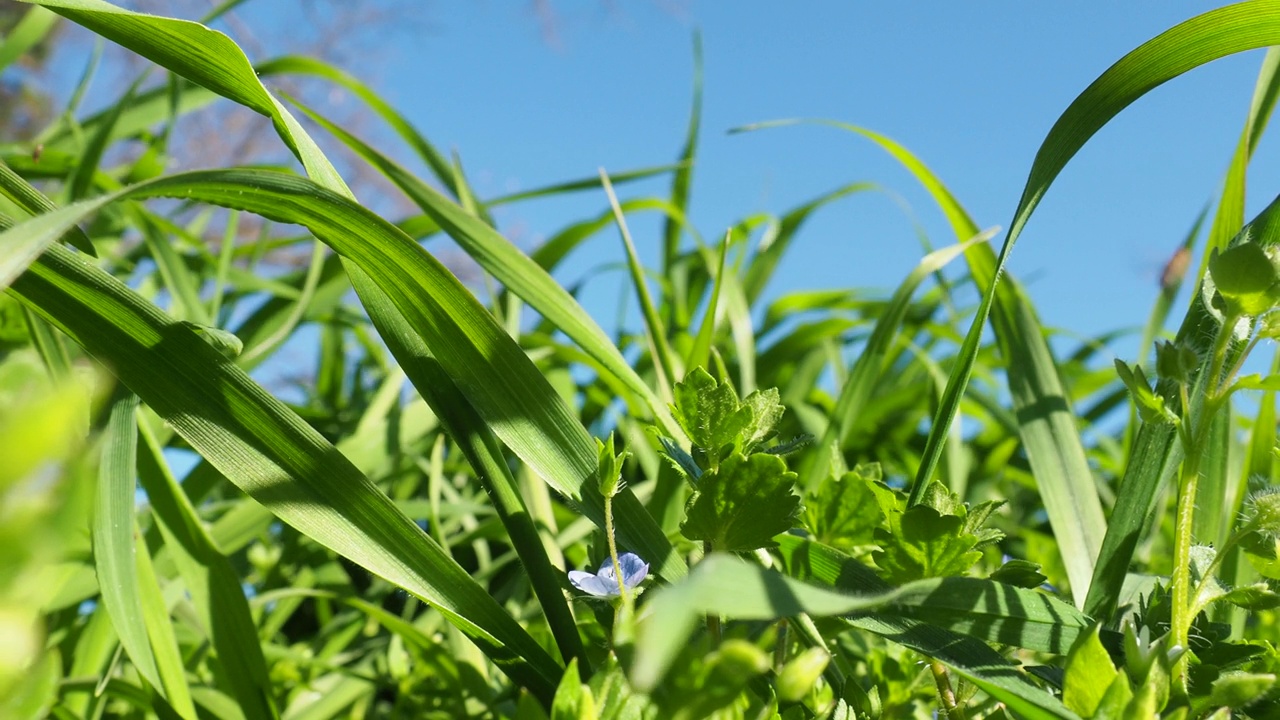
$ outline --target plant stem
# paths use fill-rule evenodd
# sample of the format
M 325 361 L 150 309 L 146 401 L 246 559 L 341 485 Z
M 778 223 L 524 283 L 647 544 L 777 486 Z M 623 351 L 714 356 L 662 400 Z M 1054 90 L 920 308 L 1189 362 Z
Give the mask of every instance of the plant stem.
M 719 616 L 713 613 L 709 613 L 706 617 L 706 626 L 714 649 L 720 647 L 722 636 L 721 625 Z M 713 548 L 710 541 L 704 541 L 704 559 L 712 553 Z
M 1189 630 L 1194 618 L 1190 604 L 1190 559 L 1195 500 L 1201 454 L 1199 447 L 1187 449 L 1180 478 L 1175 525 L 1174 567 L 1171 583 L 1172 602 L 1171 613 L 1171 630 L 1173 644 L 1188 649 Z M 1175 690 L 1185 697 L 1188 692 L 1188 672 L 1189 655 L 1184 653 L 1175 664 L 1173 672 Z
M 624 606 L 630 602 L 623 576 L 616 544 L 612 511 L 612 495 L 604 495 L 605 530 L 610 556 L 615 574 L 615 579 L 618 585 L 620 597 Z
M 1193 602 L 1190 567 L 1194 515 L 1200 467 L 1211 421 L 1222 403 L 1222 391 L 1226 383 L 1222 373 L 1238 316 L 1228 314 L 1224 319 L 1214 343 L 1207 374 L 1201 377 L 1197 385 L 1205 395 L 1198 416 L 1194 417 L 1183 385 L 1182 415 L 1184 458 L 1180 474 L 1174 536 L 1174 567 L 1171 582 L 1171 632 L 1174 645 L 1189 649 L 1189 633 L 1200 603 Z M 1173 690 L 1184 698 L 1189 695 L 1188 674 L 1190 655 L 1185 652 L 1173 666 Z
M 950 683 L 949 676 L 945 666 L 941 662 L 931 659 L 929 664 L 937 689 L 941 705 L 945 715 L 950 720 L 967 720 L 963 707 L 958 705 Z

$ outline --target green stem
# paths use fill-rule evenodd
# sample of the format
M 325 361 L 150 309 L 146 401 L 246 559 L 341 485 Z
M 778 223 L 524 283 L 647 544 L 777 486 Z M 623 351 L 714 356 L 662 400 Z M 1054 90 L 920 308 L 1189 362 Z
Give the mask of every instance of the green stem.
M 1188 647 L 1189 630 L 1194 618 L 1190 604 L 1190 558 L 1195 499 L 1201 454 L 1198 448 L 1188 449 L 1180 477 L 1175 526 L 1174 568 L 1171 584 L 1172 599 L 1171 618 L 1171 628 L 1173 644 L 1184 648 Z M 1185 697 L 1188 691 L 1188 679 L 1187 675 L 1189 656 L 1184 653 L 1176 663 L 1173 670 L 1175 689 Z
M 930 669 L 937 688 L 939 697 L 945 716 L 950 720 L 967 720 L 963 707 L 957 704 L 956 698 L 953 692 L 946 667 L 940 662 L 936 660 L 930 660 Z
M 713 648 L 717 648 L 721 645 L 722 634 L 720 617 L 713 613 L 709 613 L 706 617 L 706 624 L 708 632 L 711 639 Z M 704 541 L 704 559 L 712 553 L 713 548 L 710 541 Z
M 613 522 L 612 505 L 612 496 L 607 494 L 604 498 L 605 532 L 620 597 L 624 605 L 628 604 L 630 599 L 628 595 L 622 572 L 616 544 Z
M 1198 602 L 1192 597 L 1190 561 L 1194 517 L 1200 467 L 1211 421 L 1222 403 L 1222 389 L 1226 383 L 1222 375 L 1234 328 L 1239 318 L 1228 314 L 1219 329 L 1213 348 L 1208 373 L 1197 383 L 1205 395 L 1198 418 L 1192 416 L 1192 409 L 1188 404 L 1184 386 L 1182 415 L 1184 459 L 1180 475 L 1174 535 L 1174 567 L 1171 582 L 1171 631 L 1173 644 L 1189 649 L 1189 633 L 1197 611 Z M 1189 653 L 1184 653 L 1173 667 L 1173 683 L 1175 693 L 1187 698 L 1189 689 Z

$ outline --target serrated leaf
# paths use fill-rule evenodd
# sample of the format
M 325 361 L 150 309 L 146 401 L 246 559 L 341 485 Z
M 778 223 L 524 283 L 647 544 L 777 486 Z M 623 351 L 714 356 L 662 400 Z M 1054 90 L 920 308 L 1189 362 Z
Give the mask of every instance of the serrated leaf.
M 805 526 L 819 542 L 838 547 L 852 547 L 869 544 L 873 541 L 875 529 L 879 526 L 882 514 L 874 496 L 864 476 L 859 471 L 862 466 L 837 478 L 828 478 L 807 501 L 803 516 Z
M 770 439 L 776 434 L 776 426 L 786 411 L 780 401 L 780 394 L 777 387 L 754 391 L 742 401 L 742 406 L 750 409 L 752 417 L 743 432 L 743 453 L 751 452 L 758 444 Z
M 782 459 L 773 455 L 759 453 L 747 457 L 737 454 L 731 455 L 716 469 L 703 474 L 686 508 L 686 519 L 681 525 L 681 533 L 691 540 L 709 542 L 717 551 L 738 552 L 774 546 L 773 537 L 792 528 L 798 515 L 800 499 L 793 492 L 796 474 L 788 471 Z
M 702 368 L 696 368 L 675 386 L 673 412 L 677 421 L 689 436 L 694 445 L 705 451 L 719 451 L 727 445 L 737 445 L 743 433 L 752 422 L 752 409 L 742 405 L 730 383 L 720 384 Z
M 889 582 L 898 584 L 920 579 L 961 575 L 981 558 L 981 552 L 973 550 L 979 538 L 963 532 L 963 519 L 954 515 L 940 515 L 934 508 L 918 505 L 887 519 L 888 529 L 881 528 L 876 531 L 876 540 L 882 548 L 873 553 L 873 558 Z
M 975 549 L 983 539 L 967 530 L 967 509 L 957 496 L 935 481 L 924 491 L 921 503 L 907 509 L 905 495 L 880 482 L 867 484 L 876 497 L 885 521 L 876 531 L 874 537 L 880 549 L 873 553 L 873 558 L 889 582 L 898 584 L 920 579 L 964 574 L 981 556 L 981 552 Z M 984 519 L 993 508 L 984 507 L 982 512 Z
M 965 510 L 964 532 L 977 536 L 978 540 L 975 544 L 975 549 L 980 549 L 999 542 L 1004 539 L 1005 533 L 999 529 L 983 527 L 998 508 L 1004 505 L 1005 501 L 985 501 Z

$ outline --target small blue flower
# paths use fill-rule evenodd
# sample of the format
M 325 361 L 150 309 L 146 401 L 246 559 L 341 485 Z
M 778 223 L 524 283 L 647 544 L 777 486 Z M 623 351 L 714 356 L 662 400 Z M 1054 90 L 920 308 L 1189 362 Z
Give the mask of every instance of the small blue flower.
M 569 571 L 568 575 L 572 584 L 580 590 L 590 595 L 603 598 L 619 597 L 621 592 L 611 559 L 606 558 L 597 573 L 582 571 Z M 634 553 L 624 553 L 619 558 L 619 563 L 623 576 L 623 582 L 628 590 L 634 590 L 647 576 L 650 566 Z

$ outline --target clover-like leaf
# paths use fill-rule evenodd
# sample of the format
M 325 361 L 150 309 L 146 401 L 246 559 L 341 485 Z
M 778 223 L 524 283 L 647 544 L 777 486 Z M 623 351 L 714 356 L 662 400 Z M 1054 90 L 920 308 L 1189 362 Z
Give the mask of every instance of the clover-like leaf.
M 868 481 L 879 481 L 880 471 L 878 464 L 859 466 L 840 477 L 829 477 L 806 502 L 803 519 L 805 526 L 819 542 L 837 547 L 847 548 L 870 544 L 873 540 L 875 530 L 880 524 L 882 514 Z
M 758 453 L 750 456 L 732 454 L 716 469 L 705 472 L 700 478 L 696 491 L 686 506 L 686 520 L 680 525 L 681 533 L 690 540 L 709 542 L 716 551 L 738 552 L 773 546 L 772 537 L 793 527 L 799 511 L 800 498 L 793 493 L 797 474 L 788 471 L 782 459 L 773 455 Z
M 696 368 L 686 376 L 683 382 L 677 384 L 674 389 L 675 403 L 672 407 L 674 417 L 689 436 L 694 445 L 709 455 L 718 456 L 725 446 L 738 444 L 744 431 L 752 421 L 752 409 L 742 405 L 730 382 L 719 383 L 702 368 Z M 711 459 L 713 464 L 718 457 Z

